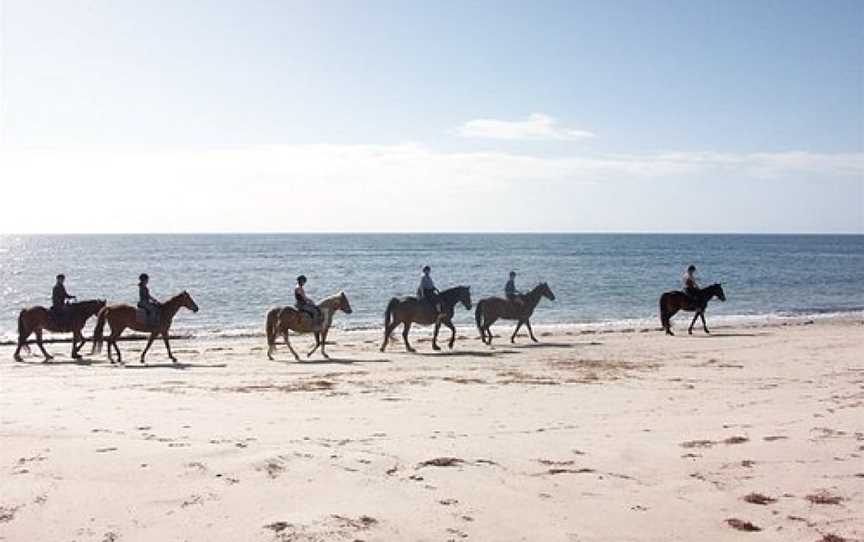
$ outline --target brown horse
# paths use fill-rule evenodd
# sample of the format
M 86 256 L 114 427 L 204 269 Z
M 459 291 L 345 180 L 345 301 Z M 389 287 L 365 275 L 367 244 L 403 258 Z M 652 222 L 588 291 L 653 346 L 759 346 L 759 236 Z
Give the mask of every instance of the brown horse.
M 268 313 L 266 319 L 266 332 L 268 347 L 267 358 L 273 360 L 273 354 L 276 349 L 276 340 L 278 336 L 282 335 L 286 344 L 296 360 L 300 359 L 289 340 L 289 330 L 301 333 L 314 333 L 316 344 L 307 354 L 309 358 L 320 346 L 323 358 L 330 359 L 325 350 L 327 336 L 336 312 L 340 310 L 347 314 L 352 314 L 352 309 L 347 297 L 343 291 L 324 299 L 317 304 L 322 320 L 320 327 L 316 329 L 312 316 L 308 313 L 290 306 L 273 308 Z
M 661 324 L 667 335 L 674 335 L 671 330 L 671 317 L 681 310 L 688 311 L 696 311 L 687 333 L 692 335 L 693 327 L 697 318 L 701 318 L 704 330 L 706 334 L 710 333 L 707 327 L 704 315 L 708 303 L 714 296 L 725 302 L 726 297 L 721 285 L 716 283 L 698 291 L 694 299 L 679 291 L 669 291 L 662 294 L 659 301 L 660 316 Z
M 521 297 L 523 302 L 521 303 L 498 297 L 492 297 L 484 299 L 478 302 L 475 313 L 475 320 L 482 342 L 491 345 L 493 337 L 490 328 L 493 323 L 499 319 L 518 320 L 517 325 L 510 339 L 511 343 L 515 343 L 515 338 L 521 326 L 525 323 L 532 341 L 538 342 L 531 327 L 530 318 L 541 298 L 545 297 L 550 300 L 554 300 L 555 296 L 545 281 Z
M 402 336 L 406 349 L 410 352 L 416 352 L 407 339 L 412 324 L 429 325 L 434 324 L 434 329 L 432 346 L 434 350 L 441 350 L 436 341 L 442 323 L 452 331 L 448 346 L 451 350 L 454 346 L 456 331 L 452 321 L 456 304 L 461 302 L 466 309 L 470 310 L 472 306 L 469 286 L 458 286 L 440 292 L 440 298 L 445 314 L 439 318 L 430 303 L 426 301 L 413 296 L 391 299 L 385 311 L 384 332 L 384 340 L 379 351 L 384 352 L 393 331 L 398 325 L 403 324 Z
M 147 325 L 142 310 L 127 304 L 110 305 L 100 311 L 94 333 L 94 340 L 93 353 L 101 351 L 103 339 L 103 331 L 106 321 L 110 327 L 110 334 L 107 339 L 108 347 L 108 357 L 111 363 L 115 363 L 111 353 L 112 345 L 117 355 L 117 362 L 122 363 L 122 357 L 117 344 L 117 339 L 126 328 L 138 331 L 150 333 L 147 344 L 140 356 L 140 362 L 144 363 L 146 354 L 155 339 L 161 334 L 169 356 L 173 362 L 177 362 L 171 351 L 169 340 L 169 331 L 174 317 L 181 307 L 186 308 L 197 313 L 199 308 L 188 292 L 183 291 L 161 305 L 159 313 L 159 322 L 155 325 Z
M 22 361 L 20 354 L 21 348 L 27 348 L 26 341 L 31 334 L 35 333 L 38 346 L 47 361 L 54 358 L 44 348 L 42 340 L 42 330 L 73 334 L 71 357 L 75 359 L 80 359 L 79 350 L 86 341 L 81 332 L 88 319 L 105 307 L 106 301 L 97 299 L 68 304 L 67 307 L 68 315 L 65 322 L 57 322 L 52 311 L 40 306 L 30 307 L 20 311 L 18 322 L 18 341 L 16 350 L 13 356 L 16 361 Z

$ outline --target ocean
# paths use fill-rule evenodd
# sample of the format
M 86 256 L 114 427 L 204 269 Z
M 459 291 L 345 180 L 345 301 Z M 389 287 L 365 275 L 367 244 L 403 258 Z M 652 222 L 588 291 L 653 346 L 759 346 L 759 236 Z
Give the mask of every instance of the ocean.
M 545 280 L 556 294 L 556 301 L 542 300 L 531 322 L 537 324 L 620 324 L 632 321 L 657 326 L 657 301 L 662 292 L 677 288 L 686 265 L 695 263 L 702 286 L 721 281 L 729 300 L 724 303 L 714 300 L 709 306 L 708 321 L 744 317 L 783 316 L 864 311 L 864 235 L 482 234 L 285 234 L 201 235 L 0 235 L 0 341 L 14 340 L 19 309 L 36 304 L 48 305 L 56 273 L 67 274 L 67 290 L 80 298 L 107 298 L 109 303 L 137 301 L 137 275 L 149 273 L 151 293 L 162 300 L 186 288 L 201 308 L 198 314 L 182 311 L 175 320 L 174 333 L 206 337 L 236 337 L 263 333 L 264 316 L 269 307 L 293 303 L 294 278 L 301 273 L 308 277 L 307 293 L 316 300 L 344 289 L 355 312 L 338 316 L 334 325 L 343 330 L 380 329 L 387 301 L 393 296 L 414 295 L 423 265 L 431 265 L 438 289 L 470 284 L 473 302 L 491 295 L 502 295 L 509 270 L 518 271 L 517 286 L 524 291 Z M 472 326 L 473 314 L 460 308 L 455 323 Z

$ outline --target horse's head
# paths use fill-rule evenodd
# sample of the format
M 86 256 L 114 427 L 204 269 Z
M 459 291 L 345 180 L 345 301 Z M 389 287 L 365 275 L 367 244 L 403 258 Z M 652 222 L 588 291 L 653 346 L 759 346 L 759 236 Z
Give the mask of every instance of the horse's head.
M 459 287 L 459 294 L 458 301 L 462 303 L 467 310 L 471 310 L 472 306 L 470 291 L 470 286 Z
M 542 282 L 539 286 L 541 295 L 552 301 L 555 301 L 555 296 L 546 282 Z
M 340 292 L 339 299 L 339 309 L 343 311 L 343 312 L 350 315 L 353 311 L 351 307 L 348 299 L 344 291 Z
M 198 305 L 196 303 L 188 292 L 184 290 L 181 294 L 180 298 L 181 306 L 190 310 L 194 313 L 197 313 L 199 309 Z

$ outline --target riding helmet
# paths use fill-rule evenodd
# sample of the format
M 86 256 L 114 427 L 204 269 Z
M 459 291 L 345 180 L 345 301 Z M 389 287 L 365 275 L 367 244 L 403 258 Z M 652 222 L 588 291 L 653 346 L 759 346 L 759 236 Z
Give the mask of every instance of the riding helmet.
M 57 280 L 65 280 L 65 275 L 61 273 L 62 274 L 58 274 L 56 277 Z
M 422 271 L 425 273 L 431 272 L 431 267 L 427 265 L 423 267 Z
M 297 282 L 299 283 L 303 283 L 307 282 L 307 277 L 304 275 L 299 275 L 297 278 Z
M 149 280 L 149 275 L 145 273 L 143 273 L 139 275 L 139 281 L 144 282 L 142 281 Z

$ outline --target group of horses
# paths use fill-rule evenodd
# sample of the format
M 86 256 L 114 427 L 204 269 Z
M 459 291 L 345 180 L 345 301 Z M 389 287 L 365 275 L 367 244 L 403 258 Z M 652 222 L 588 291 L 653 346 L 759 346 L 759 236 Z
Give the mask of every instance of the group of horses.
M 46 361 L 53 358 L 43 346 L 43 330 L 73 334 L 71 358 L 81 359 L 80 350 L 87 340 L 81 332 L 89 318 L 98 316 L 93 335 L 93 353 L 100 352 L 105 342 L 110 363 L 122 363 L 122 356 L 117 343 L 124 330 L 130 329 L 148 334 L 147 344 L 140 355 L 140 362 L 144 363 L 146 355 L 155 339 L 161 336 L 170 359 L 176 363 L 169 341 L 169 331 L 174 318 L 181 307 L 198 313 L 198 306 L 188 292 L 183 291 L 161 304 L 157 323 L 150 323 L 141 309 L 127 304 L 107 305 L 105 299 L 90 300 L 69 304 L 64 318 L 60 319 L 51 311 L 40 306 L 23 309 L 18 317 L 18 341 L 14 356 L 15 361 L 22 361 L 21 350 L 26 348 L 29 336 L 35 334 L 36 342 Z M 384 315 L 384 337 L 379 351 L 384 352 L 394 331 L 401 325 L 405 348 L 410 352 L 415 352 L 409 341 L 409 333 L 413 324 L 434 326 L 432 348 L 437 351 L 441 349 L 437 342 L 441 325 L 447 326 L 451 333 L 447 346 L 452 349 L 456 338 L 456 331 L 452 321 L 456 308 L 460 303 L 467 311 L 472 309 L 470 286 L 457 286 L 440 292 L 440 311 L 428 301 L 416 296 L 394 297 L 387 304 Z M 277 339 L 281 336 L 295 359 L 301 359 L 289 341 L 289 331 L 314 334 L 315 343 L 307 358 L 320 348 L 322 355 L 327 359 L 326 342 L 336 312 L 351 313 L 352 309 L 345 292 L 340 292 L 317 303 L 320 314 L 318 318 L 292 306 L 272 308 L 266 315 L 265 329 L 268 347 L 267 356 L 272 360 L 277 347 Z M 491 345 L 494 338 L 490 327 L 501 318 L 518 322 L 510 338 L 511 344 L 524 324 L 532 341 L 537 342 L 529 319 L 542 298 L 554 300 L 555 296 L 547 283 L 542 282 L 528 292 L 513 299 L 491 297 L 480 300 L 475 306 L 475 322 L 483 344 Z M 715 297 L 725 302 L 725 294 L 720 284 L 713 284 L 691 297 L 677 290 L 663 293 L 659 303 L 661 324 L 668 335 L 672 335 L 670 318 L 680 310 L 695 312 L 687 332 L 691 334 L 697 319 L 701 317 L 704 331 L 709 334 L 704 315 L 708 302 Z M 111 331 L 105 336 L 106 323 Z

